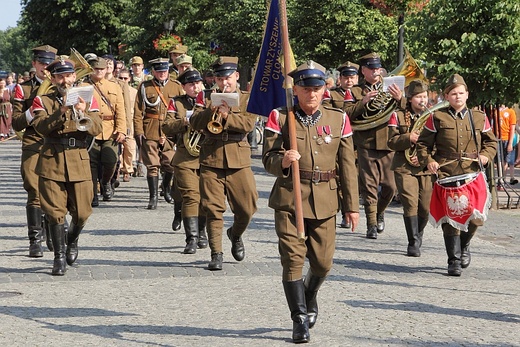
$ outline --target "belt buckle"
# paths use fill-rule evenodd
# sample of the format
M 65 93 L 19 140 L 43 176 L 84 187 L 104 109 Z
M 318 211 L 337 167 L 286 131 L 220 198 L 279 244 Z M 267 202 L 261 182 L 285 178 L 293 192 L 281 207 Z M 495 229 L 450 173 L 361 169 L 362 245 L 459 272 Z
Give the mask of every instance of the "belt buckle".
M 76 147 L 76 139 L 74 138 L 69 138 L 68 141 L 68 146 L 71 147 Z
M 312 181 L 314 184 L 318 184 L 320 182 L 321 178 L 321 171 L 317 170 L 314 170 L 312 173 Z
M 222 141 L 228 141 L 229 139 L 229 133 L 227 132 L 223 132 L 222 135 Z

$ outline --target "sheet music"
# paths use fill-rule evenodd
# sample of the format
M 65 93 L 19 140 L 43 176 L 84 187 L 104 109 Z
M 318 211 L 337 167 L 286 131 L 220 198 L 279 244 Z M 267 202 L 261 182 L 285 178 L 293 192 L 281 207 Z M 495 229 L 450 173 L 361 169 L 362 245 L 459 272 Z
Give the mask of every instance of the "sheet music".
M 94 88 L 91 84 L 87 86 L 77 87 L 73 87 L 67 90 L 66 99 L 66 106 L 71 106 L 77 104 L 78 100 L 79 96 L 80 97 L 86 102 L 90 102 L 92 98 L 93 94 Z
M 398 75 L 398 76 L 383 77 L 383 91 L 386 92 L 388 91 L 388 87 L 393 84 L 397 84 L 400 89 L 400 90 L 404 92 L 405 84 L 405 76 L 403 76 Z
M 223 103 L 221 102 L 224 101 L 228 104 L 229 107 L 238 107 L 239 105 L 239 94 L 237 93 L 217 93 L 213 92 L 212 94 L 211 92 L 211 98 L 212 106 L 219 106 Z

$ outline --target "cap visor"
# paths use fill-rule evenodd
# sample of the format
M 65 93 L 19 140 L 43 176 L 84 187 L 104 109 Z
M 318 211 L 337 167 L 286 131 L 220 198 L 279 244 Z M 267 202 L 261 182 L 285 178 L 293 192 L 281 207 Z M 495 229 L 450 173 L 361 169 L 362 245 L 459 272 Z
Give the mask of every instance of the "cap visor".
M 307 79 L 301 80 L 296 83 L 296 85 L 304 87 L 316 87 L 323 86 L 325 85 L 325 81 L 323 79 L 317 78 L 309 78 Z

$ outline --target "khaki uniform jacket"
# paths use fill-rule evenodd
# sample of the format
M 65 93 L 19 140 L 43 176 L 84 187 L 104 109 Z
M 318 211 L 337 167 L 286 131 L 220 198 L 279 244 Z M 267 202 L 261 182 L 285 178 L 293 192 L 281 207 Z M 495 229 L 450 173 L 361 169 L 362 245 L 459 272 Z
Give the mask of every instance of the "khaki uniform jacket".
M 194 169 L 199 169 L 200 165 L 198 156 L 192 156 L 186 148 L 183 139 L 186 132 L 191 133 L 191 127 L 186 124 L 187 115 L 188 111 L 193 111 L 195 100 L 186 95 L 182 95 L 174 98 L 170 101 L 170 106 L 164 122 L 162 126 L 163 131 L 167 136 L 176 138 L 176 152 L 172 162 L 172 165 L 185 168 Z M 201 133 L 198 143 L 200 145 L 204 137 Z
M 80 141 L 86 141 L 87 135 L 96 136 L 102 131 L 102 123 L 97 106 L 97 102 L 94 98 L 84 115 L 90 117 L 92 121 L 92 127 L 86 132 L 78 131 L 76 127 L 76 123 L 72 118 L 73 113 L 70 107 L 65 114 L 61 113 L 60 108 L 61 104 L 58 100 L 58 92 L 35 98 L 33 105 L 35 115 L 32 124 L 38 133 L 42 134 L 44 138 L 59 139 L 74 139 Z M 87 181 L 92 179 L 89 153 L 85 147 L 71 147 L 61 144 L 49 143 L 43 145 L 41 151 L 37 167 L 35 172 L 42 177 L 51 180 L 61 182 L 74 182 Z
M 296 118 L 296 126 L 297 148 L 302 157 L 299 161 L 300 170 L 307 171 L 321 170 L 326 171 L 337 169 L 340 186 L 343 194 L 342 201 L 345 211 L 359 212 L 358 179 L 350 124 L 344 112 L 338 109 L 321 106 L 322 117 L 315 126 L 306 127 Z M 277 177 L 269 198 L 269 207 L 278 210 L 294 213 L 294 198 L 292 177 L 290 168 L 284 170 L 281 165 L 284 154 L 290 147 L 286 109 L 272 110 L 265 128 L 265 134 L 263 148 L 263 164 L 266 170 Z M 339 211 L 338 184 L 336 179 L 320 182 L 316 184 L 309 180 L 300 179 L 302 196 L 304 218 L 317 219 L 324 219 L 335 215 Z M 331 143 L 317 143 L 319 138 L 317 128 L 324 126 L 330 126 L 332 139 Z M 295 111 L 299 110 L 297 105 Z
M 385 150 L 389 151 L 390 149 L 387 144 L 388 140 L 388 134 L 387 123 L 385 123 L 373 128 L 361 131 L 359 130 L 354 131 L 353 139 L 356 146 L 366 149 L 379 150 Z M 345 100 L 344 106 L 343 108 L 352 121 L 362 119 L 362 116 L 366 109 L 362 101 L 363 97 L 370 89 L 372 87 L 365 83 L 355 86 L 351 90 L 353 100 Z
M 34 98 L 36 97 L 41 82 L 34 76 L 31 80 L 23 82 L 22 84 L 17 84 L 14 88 L 12 100 L 13 109 L 12 118 L 12 126 L 15 131 L 21 131 L 25 130 L 23 137 L 22 146 L 24 150 L 29 150 L 35 152 L 39 152 L 41 147 L 43 144 L 43 139 L 41 135 L 37 133 L 33 127 L 29 123 L 27 118 L 31 119 L 33 116 L 26 117 L 26 111 L 32 106 Z
M 473 112 L 473 117 L 476 135 L 476 141 L 478 144 L 478 153 L 487 157 L 492 166 L 497 147 L 497 141 L 493 133 L 490 125 L 484 113 L 480 111 L 473 110 L 473 111 L 466 110 L 464 117 L 461 119 L 457 114 L 456 118 L 451 108 L 446 108 L 434 112 L 427 121 L 423 129 L 417 142 L 417 154 L 420 164 L 425 166 L 429 163 L 435 161 L 441 165 L 438 171 L 438 177 L 441 178 L 479 171 L 479 163 L 475 161 L 465 160 L 458 160 L 452 163 L 442 166 L 445 162 L 454 160 L 446 157 L 446 153 L 464 153 L 473 154 L 477 153 L 477 145 L 473 137 L 470 122 L 469 112 Z M 434 154 L 432 154 L 434 147 L 436 149 Z
M 247 140 L 247 134 L 254 129 L 256 121 L 256 116 L 246 111 L 250 93 L 239 90 L 239 106 L 232 108 L 227 120 L 222 120 L 223 128 L 223 132 L 219 135 L 213 135 L 207 129 L 207 125 L 211 121 L 213 113 L 210 100 L 211 90 L 203 90 L 197 97 L 194 113 L 190 119 L 190 123 L 194 130 L 202 131 L 206 136 L 201 145 L 200 156 L 200 164 L 209 167 L 225 169 L 239 169 L 251 166 L 251 151 L 250 146 Z M 240 136 L 241 140 L 237 140 Z
M 340 86 L 329 91 L 329 98 L 323 101 L 323 105 L 341 109 L 343 109 L 344 105 L 345 93 L 347 92 L 342 88 Z
M 91 79 L 87 79 L 87 83 L 94 86 L 94 98 L 99 102 L 99 115 L 102 119 L 103 129 L 101 133 L 95 138 L 98 140 L 109 140 L 114 138 L 114 132 L 126 134 L 127 132 L 126 117 L 124 101 L 121 87 L 115 82 L 103 78 L 103 79 L 95 83 Z M 103 95 L 102 96 L 99 92 L 100 90 Z
M 162 124 L 164 121 L 170 99 L 176 96 L 182 95 L 184 91 L 180 85 L 169 80 L 163 85 L 159 84 L 156 79 L 146 81 L 142 82 L 138 91 L 134 107 L 134 135 L 137 136 L 145 134 L 146 139 L 151 140 L 159 141 L 164 134 L 162 130 Z M 156 86 L 162 94 L 166 104 L 162 101 L 157 91 Z
M 392 163 L 391 169 L 398 173 L 416 175 L 424 171 L 424 166 L 417 167 L 413 166 L 406 160 L 405 151 L 413 146 L 410 141 L 410 133 L 419 115 L 414 116 L 410 115 L 409 126 L 406 121 L 405 113 L 401 111 L 398 111 L 393 113 L 388 125 L 388 147 L 396 152 L 395 153 Z
M 124 103 L 124 107 L 126 120 L 126 131 L 125 133 L 127 136 L 130 135 L 131 130 L 129 129 L 133 128 L 133 109 L 135 100 L 134 96 L 134 102 L 131 102 L 132 96 L 131 88 L 129 84 L 125 82 L 114 77 L 109 80 L 118 84 L 122 91 Z

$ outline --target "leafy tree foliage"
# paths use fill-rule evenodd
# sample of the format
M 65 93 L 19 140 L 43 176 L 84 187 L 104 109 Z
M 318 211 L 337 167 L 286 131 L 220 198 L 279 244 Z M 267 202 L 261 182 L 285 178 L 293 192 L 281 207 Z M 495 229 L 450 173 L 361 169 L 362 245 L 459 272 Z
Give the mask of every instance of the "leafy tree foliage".
M 34 43 L 24 37 L 22 29 L 19 26 L 14 28 L 9 28 L 4 31 L 0 31 L 0 70 L 11 71 L 18 73 L 22 73 L 29 70 L 31 67 L 32 53 L 31 49 Z
M 51 45 L 57 48 L 60 54 L 68 54 L 72 46 L 82 53 L 91 52 L 114 53 L 120 41 L 119 36 L 125 18 L 124 13 L 126 6 L 131 5 L 131 0 L 22 0 L 23 9 L 21 24 L 27 36 L 35 41 Z
M 462 2 L 446 0 L 433 0 L 410 22 L 410 40 L 420 43 L 419 49 L 425 53 L 425 58 L 431 67 L 432 75 L 437 76 L 438 88 L 442 88 L 451 74 L 458 73 L 463 76 L 470 90 L 470 100 L 472 104 L 495 103 L 514 103 L 520 101 L 520 39 L 518 35 L 520 28 L 520 3 L 516 0 L 492 1 L 466 0 Z

